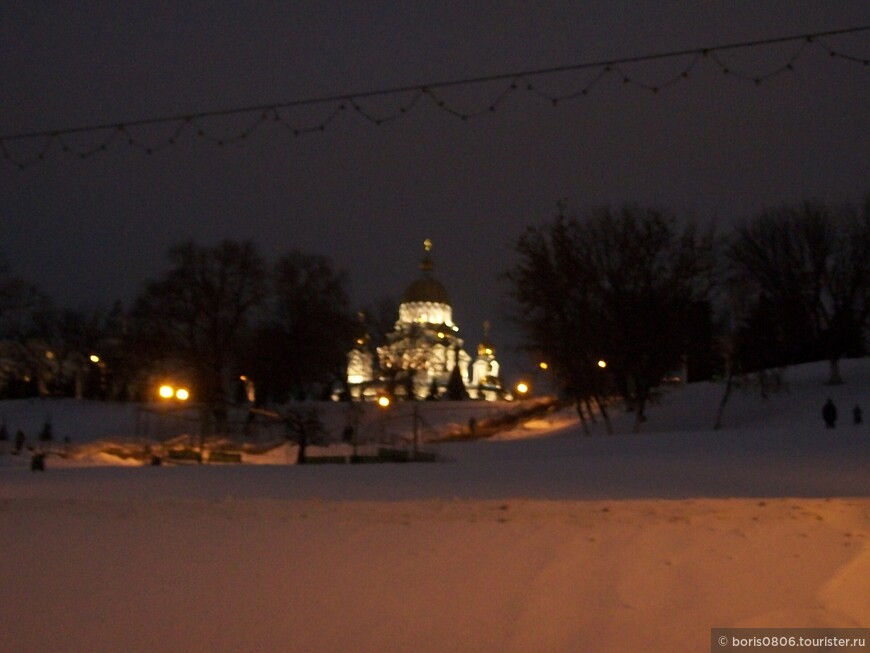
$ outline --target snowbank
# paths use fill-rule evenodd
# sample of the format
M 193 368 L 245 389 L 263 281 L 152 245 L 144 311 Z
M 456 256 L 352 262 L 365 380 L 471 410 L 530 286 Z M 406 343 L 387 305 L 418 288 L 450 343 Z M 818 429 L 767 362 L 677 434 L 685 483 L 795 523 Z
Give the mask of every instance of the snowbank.
M 866 626 L 870 619 L 870 595 L 865 591 L 870 565 L 870 503 L 866 500 L 723 500 L 575 502 L 433 500 L 387 503 L 255 500 L 2 500 L 0 650 L 72 652 L 99 651 L 329 651 L 382 652 L 707 651 L 712 626 Z
M 0 651 L 90 652 L 95 651 L 266 651 L 345 652 L 708 651 L 711 627 L 870 627 L 870 427 L 848 423 L 849 405 L 870 400 L 870 361 L 844 361 L 845 386 L 824 386 L 824 366 L 806 366 L 790 377 L 789 389 L 762 401 L 756 394 L 737 393 L 726 414 L 726 430 L 709 431 L 722 388 L 710 383 L 670 390 L 652 411 L 644 434 L 629 434 L 631 416 L 615 416 L 618 435 L 586 437 L 568 413 L 536 421 L 492 441 L 434 444 L 445 463 L 287 466 L 293 452 L 284 447 L 263 454 L 265 465 L 126 466 L 50 458 L 46 473 L 30 473 L 25 456 L 0 455 Z M 53 412 L 56 427 L 77 431 L 76 442 L 103 451 L 97 440 L 132 441 L 120 418 L 75 420 L 76 404 L 66 404 L 64 422 Z M 841 424 L 826 431 L 818 412 L 829 394 L 841 405 Z M 4 404 L 2 414 L 40 423 L 46 404 L 34 411 Z M 440 407 L 444 424 L 464 419 Z

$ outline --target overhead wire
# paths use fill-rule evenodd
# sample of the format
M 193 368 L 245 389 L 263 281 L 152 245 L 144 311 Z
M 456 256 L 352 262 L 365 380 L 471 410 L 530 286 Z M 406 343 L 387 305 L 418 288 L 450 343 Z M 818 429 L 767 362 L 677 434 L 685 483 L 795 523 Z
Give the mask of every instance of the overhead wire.
M 794 70 L 798 61 L 810 47 L 822 48 L 831 58 L 870 67 L 870 58 L 843 52 L 827 44 L 826 38 L 870 31 L 870 25 L 856 27 L 623 57 L 489 75 L 471 76 L 448 80 L 318 96 L 288 101 L 63 128 L 5 134 L 0 137 L 0 156 L 19 168 L 26 168 L 43 160 L 53 152 L 68 153 L 84 159 L 107 150 L 119 140 L 148 154 L 154 154 L 177 143 L 184 133 L 190 131 L 197 137 L 221 146 L 243 141 L 266 124 L 279 123 L 295 136 L 324 132 L 338 117 L 349 109 L 367 122 L 379 126 L 410 115 L 426 98 L 438 109 L 461 120 L 467 120 L 496 111 L 511 95 L 522 90 L 549 101 L 553 106 L 588 95 L 606 78 L 616 76 L 622 83 L 657 93 L 689 78 L 694 70 L 705 60 L 713 62 L 724 74 L 759 85 L 780 74 Z M 746 73 L 725 62 L 721 55 L 727 52 L 775 45 L 796 42 L 798 46 L 785 62 L 761 74 Z M 457 87 L 477 86 L 505 81 L 509 84 L 473 111 L 463 110 L 450 104 L 439 91 Z M 642 80 L 626 72 L 629 65 L 678 58 L 689 58 L 688 63 L 663 82 L 653 84 Z M 596 74 L 569 92 L 558 94 L 547 92 L 538 81 L 544 77 L 597 69 Z M 253 114 L 248 126 L 230 136 L 217 137 L 202 124 L 206 119 Z M 307 125 L 299 125 L 286 114 L 294 110 L 321 105 L 328 107 L 320 118 Z M 404 97 L 399 107 L 390 113 L 378 113 L 364 106 L 363 101 L 391 96 Z M 149 143 L 134 133 L 134 129 L 164 124 L 174 126 L 169 136 Z M 74 146 L 69 137 L 105 133 L 101 138 L 85 146 Z M 24 148 L 15 144 L 23 143 L 37 143 Z

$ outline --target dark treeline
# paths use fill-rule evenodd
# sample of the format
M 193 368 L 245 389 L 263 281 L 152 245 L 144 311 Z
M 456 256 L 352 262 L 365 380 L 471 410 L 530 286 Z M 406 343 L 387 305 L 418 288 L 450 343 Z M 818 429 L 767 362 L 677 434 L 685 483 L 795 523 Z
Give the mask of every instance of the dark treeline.
M 865 355 L 870 311 L 870 199 L 860 208 L 811 202 L 767 210 L 720 235 L 665 211 L 631 205 L 615 210 L 604 208 L 568 216 L 562 206 L 558 216 L 538 226 L 529 227 L 516 243 L 519 262 L 506 275 L 530 355 L 546 362 L 566 396 L 575 402 L 581 417 L 599 412 L 607 421 L 607 399 L 618 396 L 636 413 L 638 427 L 656 387 L 675 372 L 691 381 L 723 376 L 729 392 L 735 377 L 815 360 L 831 361 L 831 384 L 840 382 L 838 362 L 842 357 Z
M 734 378 L 813 360 L 830 360 L 832 383 L 839 382 L 838 360 L 866 354 L 870 301 L 870 198 L 861 208 L 810 202 L 767 210 L 719 234 L 666 211 L 632 205 L 569 214 L 561 207 L 558 216 L 526 229 L 516 242 L 517 264 L 505 274 L 527 348 L 535 363 L 546 360 L 556 386 L 575 403 L 581 415 L 606 414 L 608 401 L 620 396 L 641 422 L 658 385 L 671 376 L 700 381 L 717 375 L 726 380 L 726 397 Z M 166 273 L 146 285 L 131 306 L 86 312 L 58 308 L 35 288 L 0 265 L 0 398 L 52 395 L 117 400 L 148 400 L 163 379 L 183 384 L 220 419 L 221 407 L 240 402 L 275 403 L 294 398 L 325 398 L 343 381 L 348 351 L 361 328 L 379 342 L 395 318 L 395 304 L 379 304 L 366 313 L 363 326 L 350 308 L 347 275 L 323 257 L 293 250 L 276 261 L 267 262 L 250 242 L 226 241 L 210 248 L 186 242 L 170 249 Z
M 334 382 L 343 376 L 347 352 L 356 327 L 347 292 L 347 278 L 324 257 L 293 251 L 269 265 L 249 242 L 225 241 L 211 248 L 184 243 L 170 249 L 168 270 L 163 277 L 148 283 L 127 311 L 117 304 L 110 310 L 87 313 L 57 309 L 40 292 L 2 268 L 0 278 L 0 397 L 8 398 L 45 395 L 121 400 L 148 400 L 164 380 L 187 387 L 198 402 L 220 415 L 221 407 L 240 401 L 261 403 L 327 396 Z

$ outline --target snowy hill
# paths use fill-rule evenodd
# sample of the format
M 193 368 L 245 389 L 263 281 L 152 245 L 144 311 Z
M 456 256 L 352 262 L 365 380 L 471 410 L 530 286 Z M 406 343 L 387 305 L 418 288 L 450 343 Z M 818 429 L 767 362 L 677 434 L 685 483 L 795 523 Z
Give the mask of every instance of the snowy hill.
M 843 385 L 827 385 L 828 372 L 826 363 L 814 363 L 786 369 L 782 374 L 780 388 L 771 388 L 765 400 L 757 388 L 744 380 L 744 387 L 734 390 L 724 412 L 723 429 L 730 430 L 814 429 L 821 424 L 821 407 L 826 398 L 831 397 L 840 408 L 840 425 L 844 427 L 851 422 L 851 409 L 858 404 L 865 412 L 870 409 L 870 358 L 841 360 Z M 186 421 L 178 418 L 178 412 L 163 412 L 158 405 L 121 404 L 69 399 L 0 400 L 0 422 L 5 424 L 10 435 L 21 428 L 33 444 L 46 421 L 51 421 L 56 444 L 67 438 L 74 443 L 101 440 L 115 441 L 158 440 L 163 436 L 196 431 L 195 411 L 188 411 Z M 683 385 L 665 385 L 648 410 L 649 421 L 643 425 L 642 433 L 711 431 L 724 390 L 722 381 Z M 429 439 L 462 429 L 472 415 L 479 421 L 517 408 L 518 404 L 507 402 L 454 402 L 417 402 L 421 423 L 421 437 Z M 412 427 L 411 404 L 399 404 L 386 413 L 367 403 L 360 416 L 362 440 L 385 437 L 409 437 Z M 515 432 L 498 434 L 494 440 L 524 439 L 545 435 L 576 435 L 579 425 L 574 411 L 569 409 L 544 420 L 536 420 Z M 298 410 L 317 410 L 334 442 L 340 439 L 342 429 L 351 419 L 347 404 L 328 402 L 295 405 Z M 634 416 L 613 409 L 612 421 L 614 434 L 630 434 L 634 428 Z M 605 434 L 601 420 L 589 426 L 594 435 Z M 273 428 L 274 433 L 281 435 L 282 430 Z
M 425 443 L 447 463 L 430 466 L 368 466 L 283 469 L 287 462 L 295 461 L 295 445 L 283 445 L 260 455 L 244 455 L 245 462 L 279 465 L 279 469 L 209 466 L 209 470 L 143 469 L 138 462 L 100 454 L 100 450 L 157 446 L 160 423 L 151 412 L 144 415 L 135 406 L 66 400 L 0 402 L 0 411 L 10 430 L 21 427 L 34 434 L 50 414 L 55 432 L 55 450 L 64 448 L 57 440 L 71 439 L 78 454 L 65 461 L 52 457 L 47 462 L 52 471 L 91 465 L 138 465 L 134 469 L 97 472 L 139 492 L 150 491 L 170 497 L 191 478 L 196 478 L 196 492 L 205 496 L 356 499 L 473 498 L 673 498 L 699 496 L 866 496 L 870 491 L 867 474 L 870 451 L 870 424 L 852 425 L 851 409 L 855 404 L 870 410 L 870 358 L 842 361 L 844 385 L 828 386 L 826 364 L 805 365 L 786 371 L 783 389 L 764 398 L 753 388 L 734 391 L 726 408 L 722 431 L 711 430 L 724 391 L 721 382 L 667 386 L 640 434 L 632 433 L 634 416 L 613 411 L 613 436 L 607 436 L 601 420 L 591 426 L 592 438 L 583 434 L 574 411 L 568 408 L 487 440 Z M 420 439 L 436 438 L 465 423 L 471 415 L 481 420 L 494 413 L 510 409 L 512 404 L 494 405 L 476 402 L 425 402 L 416 407 L 427 428 L 420 428 Z M 410 443 L 412 430 L 411 407 L 406 404 L 385 415 L 370 405 L 360 421 L 363 436 Z M 66 483 L 89 487 L 89 477 L 70 470 L 51 479 L 34 479 L 28 474 L 17 475 L 16 485 L 23 488 L 38 483 L 41 492 L 57 482 L 61 497 L 67 492 Z M 328 403 L 316 405 L 335 441 L 347 421 L 347 405 Z M 838 403 L 842 417 L 836 430 L 825 429 L 820 408 L 828 396 Z M 0 465 L 25 470 L 28 457 L 0 456 Z M 313 454 L 350 453 L 350 446 L 339 444 L 313 449 Z
M 287 452 L 272 456 L 266 465 L 93 466 L 94 459 L 62 463 L 52 457 L 45 473 L 30 473 L 22 457 L 0 457 L 0 650 L 7 651 L 382 651 L 517 651 L 709 651 L 711 627 L 867 627 L 870 618 L 870 423 L 851 424 L 851 406 L 870 409 L 870 359 L 843 361 L 844 386 L 825 386 L 826 365 L 806 365 L 786 372 L 787 389 L 762 399 L 757 392 L 736 392 L 726 410 L 723 431 L 711 431 L 722 390 L 717 383 L 668 388 L 640 434 L 631 434 L 632 415 L 614 415 L 615 436 L 605 436 L 600 421 L 586 437 L 570 410 L 535 421 L 493 440 L 433 444 L 444 463 L 286 466 Z M 56 441 L 68 436 L 75 443 L 136 441 L 134 407 L 62 402 L 2 402 L 0 411 L 12 432 L 22 424 L 35 434 L 50 410 Z M 441 430 L 468 420 L 467 407 L 420 405 L 427 423 Z M 825 429 L 819 412 L 827 396 L 839 404 L 841 419 L 835 430 Z M 406 438 L 409 422 L 402 415 L 378 432 Z M 343 415 L 329 417 L 338 429 Z

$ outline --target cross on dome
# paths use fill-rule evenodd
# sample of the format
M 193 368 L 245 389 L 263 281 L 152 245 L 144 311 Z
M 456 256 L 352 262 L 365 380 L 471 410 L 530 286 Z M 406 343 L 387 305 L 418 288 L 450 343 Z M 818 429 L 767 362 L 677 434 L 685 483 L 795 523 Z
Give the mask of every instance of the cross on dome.
M 423 241 L 424 251 L 424 255 L 419 267 L 419 268 L 427 277 L 434 267 L 434 262 L 430 254 L 433 244 L 431 239 L 427 238 Z
M 426 302 L 442 304 L 449 308 L 450 300 L 447 292 L 443 285 L 433 277 L 434 262 L 431 256 L 431 251 L 433 244 L 431 239 L 427 238 L 423 241 L 424 254 L 419 266 L 422 276 L 412 283 L 403 294 L 402 303 L 413 303 Z M 452 324 L 450 316 L 445 316 L 445 320 Z

